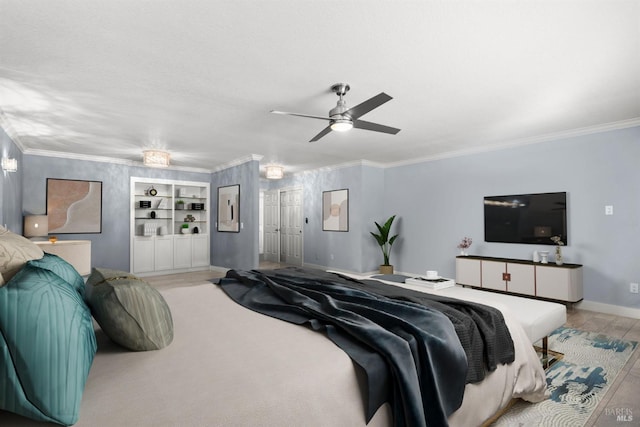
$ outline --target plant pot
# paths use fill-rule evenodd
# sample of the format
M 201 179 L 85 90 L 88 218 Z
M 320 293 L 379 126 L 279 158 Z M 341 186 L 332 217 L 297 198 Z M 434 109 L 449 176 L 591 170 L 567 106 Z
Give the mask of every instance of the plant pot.
M 392 274 L 394 273 L 394 269 L 393 265 L 380 265 L 379 270 L 380 274 Z
M 175 209 L 178 210 L 184 210 L 184 204 L 176 204 Z

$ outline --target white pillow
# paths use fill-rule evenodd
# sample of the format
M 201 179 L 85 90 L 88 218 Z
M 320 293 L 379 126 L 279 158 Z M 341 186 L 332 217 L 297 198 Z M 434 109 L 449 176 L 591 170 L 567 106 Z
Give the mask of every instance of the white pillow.
M 0 225 L 0 286 L 2 286 L 12 278 L 29 260 L 42 258 L 45 255 L 41 248 L 29 240 L 6 229 Z

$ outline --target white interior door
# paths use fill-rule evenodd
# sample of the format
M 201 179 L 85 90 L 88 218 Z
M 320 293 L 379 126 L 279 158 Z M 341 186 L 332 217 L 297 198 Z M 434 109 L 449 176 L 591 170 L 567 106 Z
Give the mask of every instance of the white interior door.
M 278 201 L 279 194 L 278 190 L 264 192 L 264 204 L 263 208 L 264 218 L 264 233 L 263 252 L 265 261 L 276 262 L 280 262 L 279 257 L 279 199 Z
M 302 189 L 280 191 L 280 261 L 291 265 L 302 266 L 303 258 L 303 241 L 302 224 L 303 220 L 302 199 Z

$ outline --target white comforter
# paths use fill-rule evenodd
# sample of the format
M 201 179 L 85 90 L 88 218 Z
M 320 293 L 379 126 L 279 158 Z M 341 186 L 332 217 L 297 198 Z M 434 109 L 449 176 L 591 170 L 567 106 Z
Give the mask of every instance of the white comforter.
M 308 426 L 365 426 L 364 409 L 355 366 L 346 354 L 320 333 L 250 311 L 232 301 L 215 284 L 171 289 L 162 292 L 172 311 L 174 322 L 174 342 L 165 349 L 149 352 L 129 352 L 112 343 L 98 330 L 98 351 L 87 382 L 77 426 Z M 545 376 L 536 355 L 524 332 L 505 309 L 504 314 L 516 347 L 516 361 L 510 365 L 500 367 L 479 384 L 467 385 L 463 405 L 449 420 L 452 426 L 478 426 L 515 397 L 536 401 L 543 399 L 545 392 Z M 28 426 L 41 424 L 0 411 L 0 425 Z M 387 426 L 392 424 L 389 406 L 385 405 L 375 415 L 369 426 Z

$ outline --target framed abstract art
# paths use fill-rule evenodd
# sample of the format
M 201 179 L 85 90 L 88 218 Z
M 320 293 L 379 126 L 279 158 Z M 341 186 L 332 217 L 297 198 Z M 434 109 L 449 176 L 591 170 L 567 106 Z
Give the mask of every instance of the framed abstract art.
M 218 187 L 218 195 L 217 199 L 218 205 L 218 210 L 217 231 L 222 232 L 240 232 L 240 223 L 239 219 L 240 213 L 240 184 L 227 186 Z
M 68 234 L 101 233 L 102 219 L 102 182 L 98 181 L 72 180 L 63 179 L 47 178 L 46 205 L 46 211 L 48 219 L 49 234 Z
M 323 231 L 330 231 L 349 232 L 349 193 L 348 189 L 339 189 L 341 190 L 324 191 L 322 197 L 322 209 Z

